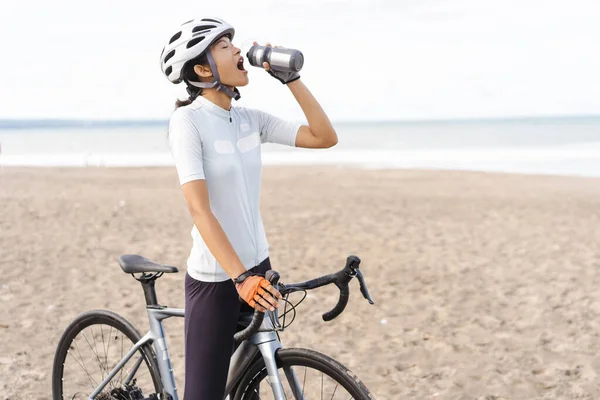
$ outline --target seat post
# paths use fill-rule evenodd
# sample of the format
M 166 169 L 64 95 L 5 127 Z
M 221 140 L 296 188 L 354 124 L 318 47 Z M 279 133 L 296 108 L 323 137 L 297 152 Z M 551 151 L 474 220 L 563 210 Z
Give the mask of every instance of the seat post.
M 157 306 L 158 304 L 155 288 L 155 281 L 156 277 L 152 277 L 147 279 L 142 278 L 140 281 L 142 285 L 147 306 Z

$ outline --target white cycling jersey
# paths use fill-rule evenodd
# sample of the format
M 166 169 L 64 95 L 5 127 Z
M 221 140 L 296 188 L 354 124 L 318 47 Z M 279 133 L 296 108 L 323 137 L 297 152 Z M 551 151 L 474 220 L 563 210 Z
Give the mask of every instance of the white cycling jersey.
M 169 139 L 172 153 L 181 185 L 194 180 L 206 179 L 211 209 L 246 269 L 252 268 L 268 257 L 269 249 L 259 208 L 261 177 L 261 143 L 269 142 L 294 146 L 300 124 L 282 120 L 262 111 L 240 107 L 232 107 L 226 110 L 200 96 L 189 105 L 178 108 L 171 117 L 169 127 Z M 194 223 L 191 233 L 193 244 L 187 263 L 188 274 L 195 279 L 210 282 L 221 282 L 230 278 L 208 249 Z

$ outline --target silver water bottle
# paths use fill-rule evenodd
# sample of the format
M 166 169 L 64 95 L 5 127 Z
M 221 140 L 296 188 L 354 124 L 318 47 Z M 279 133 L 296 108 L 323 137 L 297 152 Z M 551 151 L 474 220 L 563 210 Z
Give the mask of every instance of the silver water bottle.
M 268 62 L 271 68 L 272 69 L 277 71 L 294 72 L 298 72 L 302 69 L 304 61 L 303 53 L 298 50 L 285 48 L 277 48 L 266 46 L 254 45 L 249 50 L 247 54 L 247 58 L 251 65 L 257 67 L 262 67 L 263 62 Z

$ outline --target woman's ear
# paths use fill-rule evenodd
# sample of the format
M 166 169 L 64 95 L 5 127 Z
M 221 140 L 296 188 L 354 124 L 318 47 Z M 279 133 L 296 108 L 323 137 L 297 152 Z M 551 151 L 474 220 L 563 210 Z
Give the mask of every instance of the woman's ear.
M 207 66 L 198 64 L 194 66 L 194 72 L 200 77 L 205 78 L 212 77 L 213 75 L 211 70 L 209 66 Z

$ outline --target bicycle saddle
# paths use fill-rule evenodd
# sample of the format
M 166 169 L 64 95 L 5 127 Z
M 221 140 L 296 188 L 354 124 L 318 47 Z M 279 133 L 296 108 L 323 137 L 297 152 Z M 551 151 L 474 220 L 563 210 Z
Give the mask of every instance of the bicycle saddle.
M 155 263 L 139 255 L 128 254 L 118 257 L 119 264 L 124 272 L 129 273 L 159 272 L 167 273 L 171 273 L 178 272 L 178 269 L 176 267 Z

